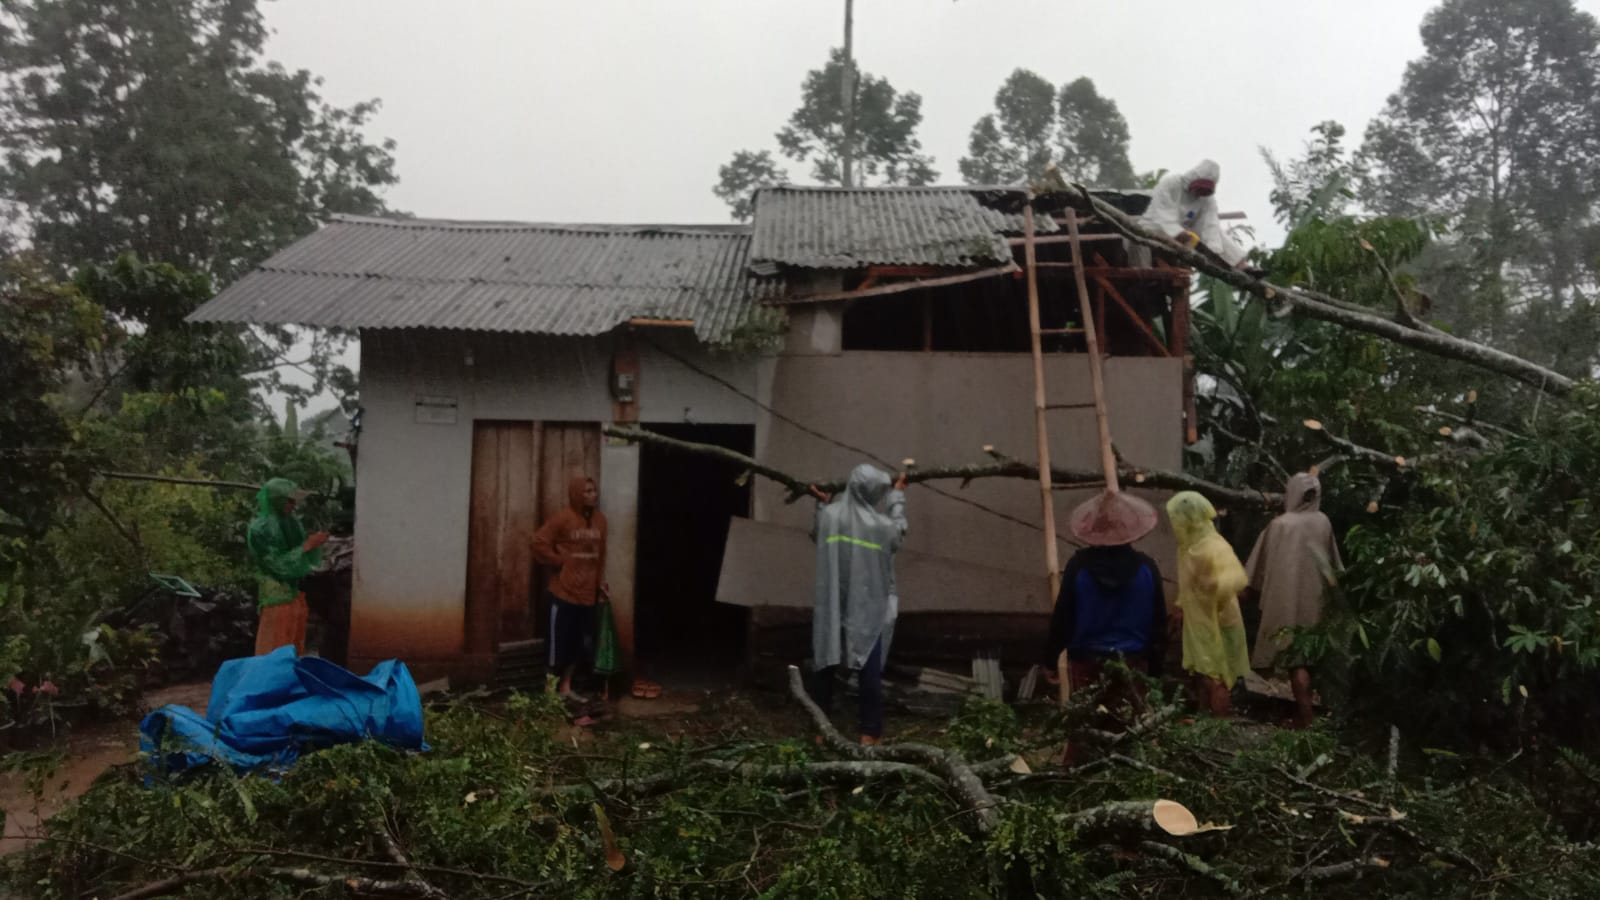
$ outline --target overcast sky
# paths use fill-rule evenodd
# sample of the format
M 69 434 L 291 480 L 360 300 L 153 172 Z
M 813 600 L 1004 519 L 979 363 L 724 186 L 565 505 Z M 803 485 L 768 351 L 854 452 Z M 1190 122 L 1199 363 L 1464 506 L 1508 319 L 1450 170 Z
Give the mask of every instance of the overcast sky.
M 266 5 L 272 59 L 324 76 L 327 98 L 342 104 L 374 96 L 384 101 L 371 133 L 396 139 L 400 183 L 390 193 L 391 204 L 421 216 L 579 222 L 721 222 L 727 210 L 710 192 L 718 168 L 736 148 L 776 148 L 772 136 L 798 104 L 800 80 L 842 41 L 842 0 L 277 0 Z M 1118 104 L 1131 126 L 1133 163 L 1140 169 L 1185 168 L 1206 155 L 1223 164 L 1222 203 L 1262 226 L 1270 221 L 1269 180 L 1257 147 L 1293 154 L 1313 124 L 1328 117 L 1345 122 L 1356 138 L 1399 82 L 1405 63 L 1421 54 L 1418 26 L 1431 0 L 1098 0 L 856 0 L 857 64 L 924 98 L 922 140 L 945 181 L 955 182 L 971 123 L 992 108 L 993 93 L 1014 68 L 1027 67 L 1058 84 L 1085 75 Z M 790 174 L 803 181 L 808 166 L 794 163 Z

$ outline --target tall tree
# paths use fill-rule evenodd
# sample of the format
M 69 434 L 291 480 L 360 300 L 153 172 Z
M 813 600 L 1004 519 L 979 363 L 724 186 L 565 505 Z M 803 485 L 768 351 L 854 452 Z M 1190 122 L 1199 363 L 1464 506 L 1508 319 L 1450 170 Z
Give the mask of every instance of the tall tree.
M 1062 87 L 1058 100 L 1060 123 L 1059 138 L 1062 168 L 1071 176 L 1088 183 L 1106 187 L 1133 187 L 1135 176 L 1128 154 L 1129 127 L 1114 101 L 1100 95 L 1089 77 L 1080 77 Z
M 1019 68 L 1010 75 L 995 95 L 995 112 L 983 116 L 974 124 L 969 141 L 969 155 L 958 162 L 961 175 L 970 184 L 1010 184 L 1042 173 L 1055 154 L 1056 122 L 1056 92 L 1052 83 L 1032 71 Z
M 854 179 L 855 184 L 926 185 L 938 178 L 931 156 L 924 154 L 916 131 L 922 121 L 920 94 L 896 90 L 887 80 L 861 71 L 857 66 L 854 81 Z M 842 50 L 834 49 L 826 66 L 809 72 L 803 82 L 801 103 L 775 137 L 783 155 L 794 162 L 811 162 L 811 178 L 825 185 L 842 184 L 842 155 L 846 140 L 845 63 Z M 745 220 L 751 215 L 750 193 L 756 188 L 785 181 L 788 177 L 767 151 L 740 150 L 719 171 L 719 181 L 712 192 L 729 204 L 734 219 Z
M 267 30 L 256 0 L 8 0 L 0 5 L 0 194 L 15 200 L 36 249 L 61 270 L 131 251 L 143 258 L 202 272 L 224 283 L 315 226 L 318 218 L 332 212 L 370 213 L 383 209 L 377 192 L 395 181 L 391 142 L 369 143 L 362 133 L 378 106 L 375 100 L 340 109 L 321 100 L 317 77 L 261 60 Z
M 1425 54 L 1408 66 L 1400 88 L 1368 130 L 1363 150 L 1373 168 L 1364 185 L 1363 200 L 1377 212 L 1437 217 L 1453 235 L 1429 261 L 1429 277 L 1452 288 L 1439 294 L 1463 299 L 1438 311 L 1458 330 L 1552 364 L 1581 371 L 1594 362 L 1595 328 L 1593 300 L 1600 254 L 1600 233 L 1595 224 L 1600 165 L 1600 24 L 1568 0 L 1448 0 L 1427 15 L 1421 30 Z
M 1107 187 L 1134 187 L 1138 181 L 1128 157 L 1129 128 L 1114 101 L 1101 96 L 1090 79 L 1081 77 L 1057 90 L 1047 79 L 1026 69 L 1015 69 L 995 95 L 995 112 L 984 115 L 974 124 L 969 139 L 968 155 L 959 164 L 962 176 L 970 184 L 1009 184 L 1039 176 L 1052 160 L 1058 161 L 1071 179 Z

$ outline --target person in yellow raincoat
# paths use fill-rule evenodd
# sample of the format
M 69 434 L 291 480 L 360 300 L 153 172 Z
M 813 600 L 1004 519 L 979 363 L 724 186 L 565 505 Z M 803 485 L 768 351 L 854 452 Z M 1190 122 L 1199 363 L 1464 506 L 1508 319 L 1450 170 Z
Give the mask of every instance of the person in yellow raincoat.
M 1230 690 L 1250 668 L 1246 632 L 1237 597 L 1248 585 L 1248 575 L 1229 544 L 1213 527 L 1216 512 L 1209 500 L 1195 492 L 1181 492 L 1170 499 L 1166 507 L 1177 539 L 1178 573 L 1177 606 L 1182 623 L 1183 667 L 1194 675 L 1198 706 L 1220 717 L 1231 714 Z

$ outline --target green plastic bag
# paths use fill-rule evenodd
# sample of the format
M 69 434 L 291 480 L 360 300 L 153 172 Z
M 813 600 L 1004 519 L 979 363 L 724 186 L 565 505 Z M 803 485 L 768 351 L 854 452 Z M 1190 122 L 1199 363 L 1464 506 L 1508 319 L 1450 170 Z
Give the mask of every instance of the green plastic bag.
M 598 619 L 597 635 L 595 647 L 594 670 L 599 675 L 611 675 L 620 671 L 622 663 L 618 635 L 610 601 L 602 600 L 596 612 Z

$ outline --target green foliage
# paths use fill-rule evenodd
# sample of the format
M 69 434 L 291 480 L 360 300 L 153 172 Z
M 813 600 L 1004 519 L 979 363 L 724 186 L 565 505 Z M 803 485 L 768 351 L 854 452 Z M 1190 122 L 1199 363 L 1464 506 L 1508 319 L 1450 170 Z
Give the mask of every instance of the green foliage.
M 1320 217 L 1346 215 L 1355 198 L 1355 185 L 1365 173 L 1363 161 L 1351 157 L 1343 142 L 1347 129 L 1338 121 L 1326 120 L 1312 127 L 1314 138 L 1303 146 L 1303 156 L 1287 164 L 1282 163 L 1265 147 L 1260 152 L 1272 175 L 1274 186 L 1269 198 L 1279 221 L 1292 229 Z
M 1059 93 L 1047 79 L 1026 69 L 1015 69 L 995 95 L 996 112 L 984 115 L 972 127 L 967 156 L 958 163 L 962 175 L 968 184 L 984 185 L 1021 183 L 1041 176 L 1049 162 L 1058 160 L 1068 177 L 1096 186 L 1125 188 L 1134 186 L 1137 180 L 1127 154 L 1129 138 L 1128 124 L 1113 101 L 1100 95 L 1091 80 L 1084 76 L 1062 86 Z
M 1535 730 L 1586 744 L 1595 743 L 1593 679 L 1600 668 L 1600 540 L 1600 516 L 1591 499 L 1600 470 L 1600 389 L 1584 384 L 1569 404 L 1547 413 L 1534 431 L 1481 454 L 1444 458 L 1407 483 L 1407 498 L 1349 533 L 1344 595 L 1372 641 L 1353 655 L 1359 684 L 1406 684 L 1403 698 L 1390 691 L 1367 692 L 1367 699 L 1380 706 L 1404 704 L 1405 717 L 1460 736 L 1498 733 L 1509 741 Z
M 90 0 L 23 0 L 7 3 L 0 33 L 0 121 L 4 121 L 0 191 L 17 202 L 35 245 L 63 272 L 85 261 L 109 259 L 123 252 L 205 273 L 225 284 L 288 242 L 315 229 L 318 218 L 334 212 L 370 213 L 383 209 L 376 192 L 395 181 L 391 143 L 369 144 L 361 132 L 377 109 L 376 100 L 338 109 L 319 96 L 320 80 L 305 70 L 291 71 L 260 59 L 269 33 L 255 0 L 134 0 L 110 5 Z
M 109 338 L 104 312 L 72 286 L 53 283 L 28 259 L 0 263 L 0 382 L 6 386 L 0 393 L 0 512 L 0 577 L 5 573 L 12 546 L 9 532 L 36 536 L 46 529 L 64 494 L 87 475 L 88 459 L 60 451 L 75 442 L 76 421 L 65 395 L 75 372 L 88 363 Z
M 991 756 L 1015 750 L 1020 733 L 1020 727 L 1015 710 L 1009 705 L 999 701 L 975 696 L 964 701 L 959 714 L 953 721 L 947 734 L 947 739 L 954 748 L 974 757 Z
M 228 868 L 229 879 L 194 883 L 194 896 L 277 897 L 291 889 L 258 873 L 269 865 L 399 879 L 374 834 L 386 828 L 422 876 L 456 898 L 492 898 L 524 889 L 542 897 L 1082 897 L 1218 896 L 1218 883 L 1148 852 L 1140 843 L 1160 834 L 1086 832 L 1061 817 L 1127 799 L 1171 797 L 1209 821 L 1233 828 L 1174 842 L 1256 896 L 1488 898 L 1517 883 L 1515 896 L 1577 898 L 1596 888 L 1600 863 L 1554 827 L 1516 773 L 1463 756 L 1409 752 L 1397 779 L 1387 783 L 1383 764 L 1325 731 L 1283 732 L 1209 720 L 1159 727 L 1118 748 L 1119 761 L 1083 742 L 1084 767 L 1066 778 L 987 776 L 1005 803 L 994 831 L 976 835 L 948 792 L 919 780 L 769 781 L 694 768 L 702 759 L 780 768 L 804 766 L 815 759 L 811 744 L 751 730 L 726 703 L 681 721 L 688 735 L 599 734 L 574 747 L 553 699 L 524 695 L 497 712 L 456 705 L 428 710 L 429 753 L 402 754 L 374 744 L 344 745 L 304 757 L 280 779 L 213 773 L 143 786 L 137 772 L 115 773 L 50 822 L 51 841 L 0 862 L 0 885 L 42 899 L 115 894 L 186 869 Z M 1378 855 L 1388 866 L 1365 876 L 1300 883 L 1294 876 L 1312 857 L 1326 864 Z M 1063 740 L 1058 718 L 1033 715 L 1021 734 L 1048 751 Z M 1584 782 L 1598 767 L 1582 756 L 1563 757 L 1560 787 Z M 616 873 L 606 866 L 598 814 L 604 814 L 627 865 Z M 1336 796 L 1294 782 L 1289 775 L 1322 757 L 1315 780 Z M 41 786 L 52 760 L 32 760 Z M 781 736 L 799 722 L 784 716 L 772 731 Z M 1388 820 L 1390 805 L 1406 818 Z

